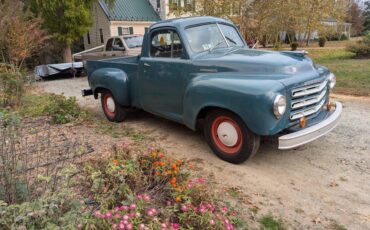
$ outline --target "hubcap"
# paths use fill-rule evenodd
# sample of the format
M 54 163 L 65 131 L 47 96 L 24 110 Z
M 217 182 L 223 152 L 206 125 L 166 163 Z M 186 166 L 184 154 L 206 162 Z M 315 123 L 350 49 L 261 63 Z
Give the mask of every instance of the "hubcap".
M 238 141 L 239 137 L 238 138 L 238 133 L 234 125 L 229 122 L 223 122 L 218 126 L 217 130 L 217 134 L 219 139 L 222 143 L 223 144 L 228 147 L 232 147 L 236 145 Z
M 107 108 L 109 112 L 114 113 L 115 111 L 115 105 L 114 101 L 112 97 L 108 97 L 106 100 Z

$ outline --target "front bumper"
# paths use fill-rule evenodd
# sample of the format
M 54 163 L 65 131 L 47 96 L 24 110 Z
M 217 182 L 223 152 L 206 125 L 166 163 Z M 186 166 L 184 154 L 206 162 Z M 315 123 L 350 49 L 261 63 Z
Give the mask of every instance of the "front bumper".
M 317 124 L 297 132 L 295 132 L 279 137 L 279 149 L 283 150 L 287 149 L 291 149 L 308 143 L 313 141 L 319 138 L 328 133 L 336 127 L 340 118 L 342 111 L 342 105 L 340 102 L 336 102 L 335 110 L 333 111 L 331 115 L 324 120 Z

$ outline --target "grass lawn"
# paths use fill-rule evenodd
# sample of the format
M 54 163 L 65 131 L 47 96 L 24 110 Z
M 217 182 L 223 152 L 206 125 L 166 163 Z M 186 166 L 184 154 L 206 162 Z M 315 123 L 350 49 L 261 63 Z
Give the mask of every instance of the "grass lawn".
M 348 52 L 343 49 L 309 49 L 309 56 L 318 64 L 323 65 L 327 67 L 336 74 L 337 78 L 337 85 L 333 93 L 338 93 L 356 95 L 362 95 L 360 96 L 370 95 L 370 59 L 356 59 L 352 53 Z

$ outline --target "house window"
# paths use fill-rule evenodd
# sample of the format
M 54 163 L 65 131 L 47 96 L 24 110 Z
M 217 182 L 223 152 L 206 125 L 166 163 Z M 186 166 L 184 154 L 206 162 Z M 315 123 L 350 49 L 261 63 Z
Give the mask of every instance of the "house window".
M 100 34 L 100 37 L 101 43 L 104 43 L 104 40 L 103 29 L 101 29 L 99 30 Z
M 123 34 L 127 34 L 125 35 L 130 34 L 130 30 L 129 27 L 124 27 L 122 31 L 123 31 Z
M 135 33 L 134 32 L 133 27 L 118 27 L 118 34 L 119 36 L 123 35 L 127 35 Z
M 90 36 L 89 32 L 87 32 L 87 42 L 90 46 L 91 43 Z
M 157 5 L 158 10 L 161 6 L 161 3 L 160 2 L 161 0 L 158 0 L 156 1 Z

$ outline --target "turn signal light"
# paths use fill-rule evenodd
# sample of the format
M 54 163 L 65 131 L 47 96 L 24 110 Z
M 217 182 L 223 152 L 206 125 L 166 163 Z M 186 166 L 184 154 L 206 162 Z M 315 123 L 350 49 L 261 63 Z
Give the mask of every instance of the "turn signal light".
M 306 126 L 306 121 L 307 121 L 306 117 L 302 117 L 301 119 L 300 117 L 300 122 L 299 123 L 301 128 L 305 128 Z

